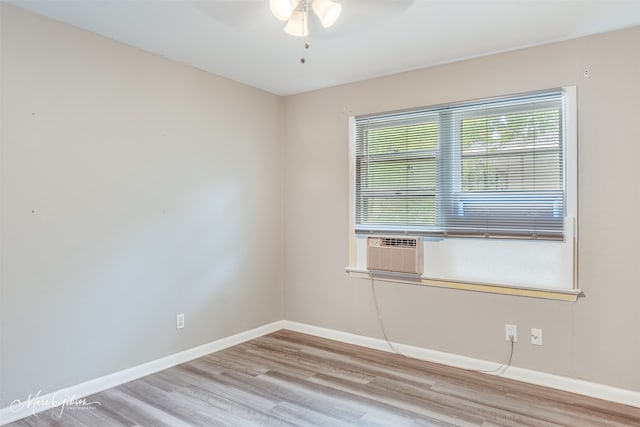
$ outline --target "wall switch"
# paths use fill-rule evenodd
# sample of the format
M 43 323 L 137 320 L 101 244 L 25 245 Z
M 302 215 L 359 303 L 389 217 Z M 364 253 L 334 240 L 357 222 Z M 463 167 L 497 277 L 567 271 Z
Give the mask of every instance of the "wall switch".
M 536 345 L 542 345 L 542 329 L 536 328 L 531 328 L 531 344 Z
M 180 329 L 184 328 L 184 313 L 180 313 L 176 315 L 176 329 Z
M 511 337 L 513 337 L 513 342 L 517 342 L 517 325 L 506 324 L 505 327 L 505 340 L 507 341 L 511 341 Z

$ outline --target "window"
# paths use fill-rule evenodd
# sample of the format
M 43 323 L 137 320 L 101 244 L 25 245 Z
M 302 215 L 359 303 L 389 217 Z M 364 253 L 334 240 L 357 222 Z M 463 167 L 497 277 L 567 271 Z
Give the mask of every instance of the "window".
M 484 237 L 556 240 L 564 240 L 566 209 L 566 180 L 565 93 L 563 89 L 540 93 L 414 110 L 357 117 L 355 123 L 355 233 L 382 233 L 397 232 L 447 237 Z
M 435 237 L 422 239 L 423 273 L 418 281 L 423 284 L 484 292 L 505 293 L 575 301 L 579 292 L 577 281 L 577 109 L 576 87 L 470 102 L 354 117 L 350 121 L 350 211 L 349 264 L 347 269 L 352 277 L 367 277 L 367 234 L 416 234 Z

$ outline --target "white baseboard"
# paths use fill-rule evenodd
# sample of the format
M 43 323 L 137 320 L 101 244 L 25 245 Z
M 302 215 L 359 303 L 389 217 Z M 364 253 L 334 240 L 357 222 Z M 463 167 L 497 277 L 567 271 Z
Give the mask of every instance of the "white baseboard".
M 0 409 L 0 426 L 55 407 L 67 402 L 74 401 L 99 392 L 154 373 L 204 356 L 273 332 L 283 329 L 283 321 L 277 321 L 262 326 L 189 349 L 143 364 L 50 393 L 43 395 L 38 394 L 30 396 L 21 401 L 16 401 L 10 406 Z
M 501 376 L 507 378 L 606 400 L 636 407 L 640 407 L 640 392 L 623 389 L 582 380 L 516 367 L 510 366 Z M 393 342 L 393 346 L 404 355 L 415 358 L 436 363 L 472 370 L 492 370 L 499 366 L 493 362 Z M 390 352 L 392 351 L 385 340 L 358 335 L 285 320 L 282 328 L 294 331 L 379 350 Z

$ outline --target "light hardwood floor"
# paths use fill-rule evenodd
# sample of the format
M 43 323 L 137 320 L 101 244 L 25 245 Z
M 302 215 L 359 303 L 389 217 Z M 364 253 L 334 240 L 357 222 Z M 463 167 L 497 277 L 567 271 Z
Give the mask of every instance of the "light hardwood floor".
M 640 426 L 640 409 L 483 374 L 444 366 L 289 331 L 282 330 L 88 397 L 87 401 L 100 402 L 91 408 L 66 408 L 58 419 L 59 410 L 55 409 L 12 423 L 12 427 L 41 426 L 346 426 L 588 426 Z

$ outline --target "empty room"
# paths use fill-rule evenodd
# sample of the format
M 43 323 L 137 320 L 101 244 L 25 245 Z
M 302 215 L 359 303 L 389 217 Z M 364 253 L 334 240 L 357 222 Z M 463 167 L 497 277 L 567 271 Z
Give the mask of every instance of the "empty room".
M 634 224 L 640 215 L 640 0 L 122 0 L 0 0 L 0 426 L 640 426 L 640 228 Z

